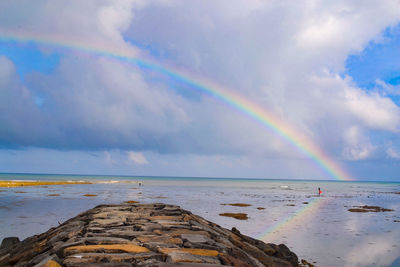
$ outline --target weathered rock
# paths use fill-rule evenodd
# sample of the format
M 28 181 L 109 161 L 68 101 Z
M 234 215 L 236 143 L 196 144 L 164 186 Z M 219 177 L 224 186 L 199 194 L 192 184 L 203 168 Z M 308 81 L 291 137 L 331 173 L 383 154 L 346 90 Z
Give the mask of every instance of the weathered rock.
M 19 243 L 20 241 L 18 237 L 8 237 L 4 238 L 1 244 L 0 249 L 7 248 L 8 248 L 13 245 Z
M 78 253 L 97 252 L 113 253 L 117 252 L 138 253 L 149 252 L 149 250 L 148 249 L 144 247 L 131 244 L 108 244 L 106 245 L 87 245 L 75 246 L 67 247 L 64 251 L 64 255 L 69 255 Z
M 246 220 L 248 219 L 247 214 L 243 213 L 222 213 L 218 215 L 228 217 L 230 217 L 240 220 Z
M 246 207 L 251 206 L 251 204 L 241 203 L 231 203 L 229 204 L 220 204 L 223 205 L 227 205 L 239 207 Z
M 298 266 L 298 257 L 284 245 L 266 244 L 259 240 L 243 235 L 235 228 L 230 231 L 178 207 L 159 203 L 149 204 L 126 203 L 121 205 L 100 205 L 73 218 L 56 228 L 51 229 L 45 233 L 28 238 L 19 243 L 17 238 L 5 238 L 0 249 L 0 266 L 72 267 L 111 266 L 183 266 L 202 267 L 233 266 Z
M 222 264 L 232 266 L 238 266 L 245 267 L 252 266 L 240 259 L 227 254 L 222 254 L 218 256 Z
M 305 267 L 315 267 L 315 265 L 311 263 L 310 263 L 307 261 L 303 259 L 302 258 L 300 265 L 298 266 Z
M 49 260 L 45 260 L 34 266 L 35 267 L 61 267 L 61 265 L 57 262 L 51 259 L 47 259 Z
M 195 234 L 183 234 L 180 236 L 185 242 L 185 240 L 192 243 L 205 243 L 210 241 L 211 240 L 203 235 Z
M 232 232 L 237 236 L 244 240 L 249 244 L 256 246 L 257 248 L 261 250 L 265 253 L 270 256 L 276 257 L 288 261 L 294 265 L 298 264 L 298 258 L 296 254 L 289 250 L 283 243 L 278 246 L 275 244 L 270 243 L 266 244 L 263 242 L 259 240 L 251 238 L 247 236 L 241 234 L 239 230 L 238 230 L 234 227 L 233 229 L 232 227 Z
M 182 239 L 174 237 L 172 237 L 167 235 L 163 236 L 153 235 L 143 235 L 136 238 L 139 241 L 143 243 L 156 242 L 160 242 L 170 244 L 182 245 Z
M 124 238 L 114 237 L 105 236 L 95 235 L 97 236 L 89 237 L 85 237 L 81 239 L 84 243 L 89 245 L 90 244 L 124 244 L 133 243 L 129 240 Z
M 218 258 L 209 256 L 204 256 L 195 254 L 187 253 L 181 253 L 177 251 L 169 253 L 166 262 L 177 263 L 199 263 L 216 264 L 220 264 L 220 262 Z
M 366 205 L 362 206 L 357 206 L 356 208 L 352 208 L 348 209 L 348 211 L 353 212 L 383 212 L 394 211 L 393 209 L 381 208 L 383 207 L 375 206 L 371 206 Z
M 48 265 L 52 266 L 58 266 L 54 264 L 56 264 L 58 259 L 57 255 L 48 256 L 51 254 L 48 252 L 46 253 L 37 255 L 34 259 L 31 260 L 32 265 L 33 264 L 37 264 L 33 266 L 35 267 L 48 266 Z
M 186 262 L 184 263 L 161 263 L 157 266 L 160 267 L 174 267 L 178 266 L 195 267 L 218 267 L 227 266 L 225 265 L 216 264 L 194 263 L 190 263 Z

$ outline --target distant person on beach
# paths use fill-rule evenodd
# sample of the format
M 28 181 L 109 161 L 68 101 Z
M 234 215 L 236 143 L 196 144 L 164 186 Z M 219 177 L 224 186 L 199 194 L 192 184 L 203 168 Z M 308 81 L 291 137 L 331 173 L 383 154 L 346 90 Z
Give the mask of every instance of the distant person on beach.
M 319 196 L 323 193 L 322 192 L 320 188 L 318 188 L 318 192 Z

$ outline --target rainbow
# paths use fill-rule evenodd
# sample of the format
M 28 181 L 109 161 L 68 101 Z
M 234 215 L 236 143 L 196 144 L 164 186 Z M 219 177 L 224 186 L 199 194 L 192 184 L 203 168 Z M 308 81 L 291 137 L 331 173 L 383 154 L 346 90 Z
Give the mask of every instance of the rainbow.
M 118 47 L 108 44 L 99 45 L 97 40 L 91 43 L 78 39 L 67 39 L 63 36 L 46 35 L 41 33 L 9 32 L 0 29 L 0 41 L 7 42 L 14 41 L 12 42 L 31 43 L 58 48 L 64 48 L 116 59 L 135 64 L 140 67 L 147 68 L 168 76 L 193 88 L 217 99 L 240 111 L 264 126 L 271 130 L 284 139 L 314 162 L 332 178 L 339 180 L 351 180 L 351 176 L 347 173 L 332 159 L 305 135 L 268 110 L 250 101 L 241 95 L 219 85 L 213 82 L 186 72 L 186 71 L 171 67 L 165 67 L 150 60 L 143 60 L 138 56 L 139 51 L 129 45 Z
M 316 197 L 303 207 L 279 222 L 271 226 L 264 230 L 260 233 L 256 235 L 256 239 L 257 238 L 265 242 L 270 242 L 271 236 L 278 233 L 282 229 L 286 228 L 290 228 L 294 223 L 299 222 L 311 217 L 309 216 L 315 212 L 322 207 L 321 206 L 325 204 L 327 200 L 321 197 Z

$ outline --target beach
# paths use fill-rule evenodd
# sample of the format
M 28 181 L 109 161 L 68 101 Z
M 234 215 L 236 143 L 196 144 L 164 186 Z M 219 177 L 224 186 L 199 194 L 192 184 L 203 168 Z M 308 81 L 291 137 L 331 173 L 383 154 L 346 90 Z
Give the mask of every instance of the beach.
M 400 248 L 397 243 L 400 238 L 400 183 L 285 180 L 227 179 L 167 177 L 80 176 L 46 175 L 24 175 L 2 174 L 0 180 L 6 181 L 32 181 L 65 183 L 32 186 L 0 187 L 0 238 L 16 236 L 22 239 L 32 235 L 44 232 L 89 209 L 101 204 L 116 204 L 128 201 L 137 201 L 141 203 L 150 203 L 161 202 L 174 205 L 178 205 L 222 226 L 229 229 L 235 227 L 248 236 L 262 240 L 267 243 L 284 243 L 302 259 L 320 266 L 397 266 L 400 261 Z M 224 216 L 220 214 L 245 214 L 245 217 Z M 317 194 L 319 186 L 322 191 L 321 197 Z M 367 207 L 379 207 L 385 210 L 376 209 Z

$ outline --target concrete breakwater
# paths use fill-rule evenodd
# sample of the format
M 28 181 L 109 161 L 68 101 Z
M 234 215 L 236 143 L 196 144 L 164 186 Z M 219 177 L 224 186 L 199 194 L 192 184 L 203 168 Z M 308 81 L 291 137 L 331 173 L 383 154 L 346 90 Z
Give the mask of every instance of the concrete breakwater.
M 3 240 L 0 250 L 0 266 L 68 266 L 165 266 L 202 266 L 206 267 L 225 266 L 298 266 L 298 257 L 284 245 L 267 244 L 263 242 L 241 234 L 237 229 L 227 230 L 192 213 L 177 206 L 158 203 L 154 204 L 131 204 L 127 203 L 118 205 L 101 205 L 87 211 L 42 234 L 30 237 L 20 242 L 15 238 L 8 238 Z

